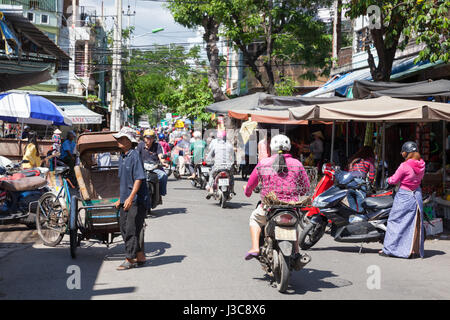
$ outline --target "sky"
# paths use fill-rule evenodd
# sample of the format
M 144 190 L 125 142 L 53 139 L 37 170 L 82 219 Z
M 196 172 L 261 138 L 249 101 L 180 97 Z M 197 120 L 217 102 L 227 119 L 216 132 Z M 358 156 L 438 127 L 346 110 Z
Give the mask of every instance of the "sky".
M 194 30 L 190 30 L 176 23 L 173 19 L 169 10 L 164 8 L 164 4 L 162 2 L 139 0 L 122 0 L 122 9 L 126 14 L 129 4 L 131 13 L 136 12 L 136 16 L 130 17 L 130 25 L 135 26 L 134 37 L 131 43 L 132 46 L 142 46 L 151 45 L 156 43 L 160 44 L 179 43 L 193 43 L 202 44 L 201 34 Z M 115 0 L 103 0 L 104 6 L 104 14 L 106 17 L 106 23 L 107 29 L 112 28 L 112 16 L 116 14 L 115 4 Z M 101 8 L 102 0 L 80 0 L 80 6 L 94 7 L 97 11 L 97 15 L 101 16 Z M 153 34 L 138 36 L 157 28 L 164 28 L 164 31 Z M 128 27 L 128 17 L 123 15 L 122 19 L 124 28 Z

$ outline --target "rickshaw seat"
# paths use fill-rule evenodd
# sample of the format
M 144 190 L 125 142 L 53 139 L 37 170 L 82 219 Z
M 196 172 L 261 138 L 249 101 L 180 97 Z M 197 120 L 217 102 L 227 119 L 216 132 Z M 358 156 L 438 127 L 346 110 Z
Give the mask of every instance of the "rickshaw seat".
M 75 166 L 75 173 L 80 189 L 81 196 L 84 201 L 104 199 L 108 199 L 119 198 L 120 182 L 118 175 L 118 169 L 100 170 L 90 170 L 86 168 L 78 166 Z

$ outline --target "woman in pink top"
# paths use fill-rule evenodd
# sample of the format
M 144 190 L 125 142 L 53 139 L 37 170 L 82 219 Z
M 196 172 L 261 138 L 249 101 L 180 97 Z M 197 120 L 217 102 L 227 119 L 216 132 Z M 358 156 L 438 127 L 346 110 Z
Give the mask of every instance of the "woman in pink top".
M 393 176 L 388 179 L 388 183 L 392 185 L 400 184 L 399 191 L 396 193 L 393 205 L 388 220 L 386 233 L 384 241 L 384 248 L 378 253 L 383 256 L 391 256 L 405 258 L 410 258 L 419 256 L 423 259 L 424 253 L 423 208 L 422 195 L 420 185 L 425 172 L 425 163 L 418 152 L 418 148 L 415 142 L 406 142 L 402 147 L 401 153 L 405 160 L 399 167 Z
M 261 196 L 262 200 L 267 193 L 274 191 L 279 200 L 287 202 L 299 200 L 299 196 L 305 195 L 310 189 L 310 182 L 305 170 L 301 162 L 295 159 L 289 153 L 291 146 L 289 138 L 283 135 L 278 135 L 272 138 L 270 146 L 273 154 L 271 157 L 263 159 L 255 168 L 251 174 L 247 184 L 244 188 L 245 195 L 249 198 L 260 180 L 262 185 Z M 249 260 L 259 255 L 259 240 L 262 227 L 267 223 L 266 212 L 261 204 L 252 212 L 250 219 L 250 231 L 252 243 L 252 247 L 248 252 L 245 259 Z M 296 246 L 297 251 L 299 246 Z

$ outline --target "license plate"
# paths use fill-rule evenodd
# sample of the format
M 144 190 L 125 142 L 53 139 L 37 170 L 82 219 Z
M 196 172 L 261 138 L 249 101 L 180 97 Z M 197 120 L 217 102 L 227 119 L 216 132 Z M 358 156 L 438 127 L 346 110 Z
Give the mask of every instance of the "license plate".
M 275 239 L 277 240 L 296 241 L 297 239 L 297 233 L 295 228 L 294 228 L 275 226 Z
M 202 167 L 201 170 L 202 173 L 209 173 L 210 169 L 211 168 L 206 167 Z
M 218 181 L 218 185 L 221 186 L 229 186 L 229 179 L 219 179 Z

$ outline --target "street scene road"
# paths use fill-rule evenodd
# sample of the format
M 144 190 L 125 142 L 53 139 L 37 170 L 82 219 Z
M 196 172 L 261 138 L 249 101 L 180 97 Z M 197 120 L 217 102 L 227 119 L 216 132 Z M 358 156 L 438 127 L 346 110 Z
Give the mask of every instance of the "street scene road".
M 146 218 L 145 241 L 145 251 L 148 262 L 145 266 L 125 271 L 116 271 L 117 266 L 124 260 L 124 247 L 121 237 L 116 238 L 110 248 L 95 241 L 89 242 L 84 241 L 78 250 L 76 259 L 72 259 L 69 252 L 68 236 L 55 248 L 46 247 L 37 240 L 32 246 L 28 245 L 9 251 L 0 258 L 0 299 L 211 299 L 255 300 L 264 299 L 388 299 L 450 299 L 450 276 L 448 269 L 450 262 L 450 239 L 443 235 L 438 238 L 425 240 L 425 259 L 402 259 L 379 257 L 378 252 L 382 246 L 376 243 L 365 244 L 361 254 L 358 245 L 337 243 L 328 235 L 324 236 L 315 247 L 308 251 L 312 260 L 302 271 L 292 273 L 288 290 L 284 295 L 273 288 L 256 260 L 245 261 L 244 256 L 250 246 L 248 226 L 249 216 L 259 198 L 259 194 L 247 199 L 242 192 L 243 180 L 236 180 L 236 195 L 223 210 L 215 200 L 205 200 L 205 191 L 193 188 L 188 180 L 176 180 L 171 176 L 168 185 L 168 194 L 150 218 Z M 69 266 L 78 266 L 81 274 L 80 289 L 69 289 L 67 285 L 72 272 Z

